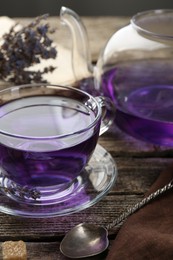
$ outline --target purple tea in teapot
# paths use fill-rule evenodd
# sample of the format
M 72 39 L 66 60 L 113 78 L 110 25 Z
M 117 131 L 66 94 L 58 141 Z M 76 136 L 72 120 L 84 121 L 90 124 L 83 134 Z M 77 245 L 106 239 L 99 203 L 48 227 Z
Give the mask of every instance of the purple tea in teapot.
M 173 115 L 172 111 L 173 107 L 173 86 L 170 79 L 169 85 L 168 83 L 171 73 L 172 67 L 164 64 L 164 61 L 160 61 L 146 61 L 133 63 L 120 66 L 119 64 L 118 68 L 113 68 L 105 72 L 102 76 L 102 87 L 104 95 L 111 97 L 117 109 L 116 117 L 115 121 L 119 128 L 131 135 L 139 139 L 160 145 L 173 145 Z M 160 75 L 157 74 L 158 66 L 163 66 Z M 119 88 L 121 90 L 121 94 L 117 93 Z M 148 71 L 154 75 L 147 75 Z M 165 84 L 164 79 L 167 78 L 167 83 Z M 124 86 L 128 87 L 122 91 Z

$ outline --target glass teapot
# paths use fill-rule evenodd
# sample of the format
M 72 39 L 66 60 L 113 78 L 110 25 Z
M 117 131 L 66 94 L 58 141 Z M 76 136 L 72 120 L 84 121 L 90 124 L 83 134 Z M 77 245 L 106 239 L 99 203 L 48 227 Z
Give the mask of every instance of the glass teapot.
M 136 138 L 158 145 L 166 145 L 173 146 L 173 10 L 152 10 L 139 13 L 133 16 L 129 24 L 113 34 L 100 54 L 95 67 L 91 62 L 87 33 L 85 27 L 77 14 L 69 8 L 62 7 L 60 13 L 61 21 L 68 26 L 71 32 L 73 41 L 72 58 L 72 63 L 73 71 L 77 81 L 81 81 L 81 87 L 95 96 L 96 92 L 110 97 L 114 103 L 117 111 L 115 122 L 118 127 L 122 130 Z

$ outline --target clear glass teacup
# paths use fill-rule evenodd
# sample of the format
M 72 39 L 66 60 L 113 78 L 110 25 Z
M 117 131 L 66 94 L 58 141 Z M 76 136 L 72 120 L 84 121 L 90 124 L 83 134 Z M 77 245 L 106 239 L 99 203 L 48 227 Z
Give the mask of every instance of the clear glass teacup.
M 114 107 L 108 98 L 102 97 L 94 97 L 83 91 L 70 87 L 61 86 L 46 84 L 30 84 L 28 85 L 16 86 L 0 91 L 0 158 L 1 186 L 6 195 L 15 201 L 26 204 L 39 205 L 50 205 L 59 202 L 64 203 L 72 192 L 74 183 L 76 179 L 87 164 L 91 157 L 95 149 L 99 135 L 107 130 L 112 122 L 115 114 Z

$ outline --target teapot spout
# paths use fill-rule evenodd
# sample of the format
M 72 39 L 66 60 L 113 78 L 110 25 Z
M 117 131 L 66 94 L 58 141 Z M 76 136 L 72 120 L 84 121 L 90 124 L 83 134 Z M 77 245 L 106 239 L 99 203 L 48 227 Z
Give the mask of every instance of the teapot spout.
M 87 77 L 91 77 L 93 74 L 93 66 L 91 61 L 91 57 L 87 32 L 85 27 L 79 16 L 72 10 L 63 6 L 60 11 L 60 19 L 62 23 L 62 24 L 67 25 L 70 30 L 72 37 L 72 67 L 73 71 L 76 81 L 78 81 Z

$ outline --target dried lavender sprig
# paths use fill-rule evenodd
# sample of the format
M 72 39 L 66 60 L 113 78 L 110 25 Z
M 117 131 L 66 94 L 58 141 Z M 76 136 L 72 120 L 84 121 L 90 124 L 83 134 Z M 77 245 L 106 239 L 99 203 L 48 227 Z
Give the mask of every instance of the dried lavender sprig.
M 30 67 L 41 62 L 41 59 L 46 59 L 55 58 L 57 55 L 57 50 L 53 45 L 53 41 L 49 38 L 48 34 L 54 33 L 55 30 L 50 29 L 49 23 L 42 24 L 41 21 L 46 19 L 48 16 L 47 14 L 35 18 L 31 23 L 24 27 L 19 30 L 16 30 L 17 24 L 14 25 L 7 34 L 3 35 L 4 42 L 1 47 L 0 52 L 0 79 L 7 81 L 10 81 L 16 84 L 20 84 L 36 82 L 46 82 L 43 78 L 43 74 L 54 71 L 55 67 L 51 66 L 44 68 L 41 72 L 40 70 L 36 71 L 26 70 Z
M 21 185 L 12 184 L 8 187 L 6 187 L 0 186 L 0 190 L 2 190 L 6 193 L 11 194 L 17 196 L 21 198 L 31 198 L 35 200 L 39 199 L 41 196 L 40 192 L 36 189 L 32 189 L 25 186 L 26 187 L 19 186 Z

